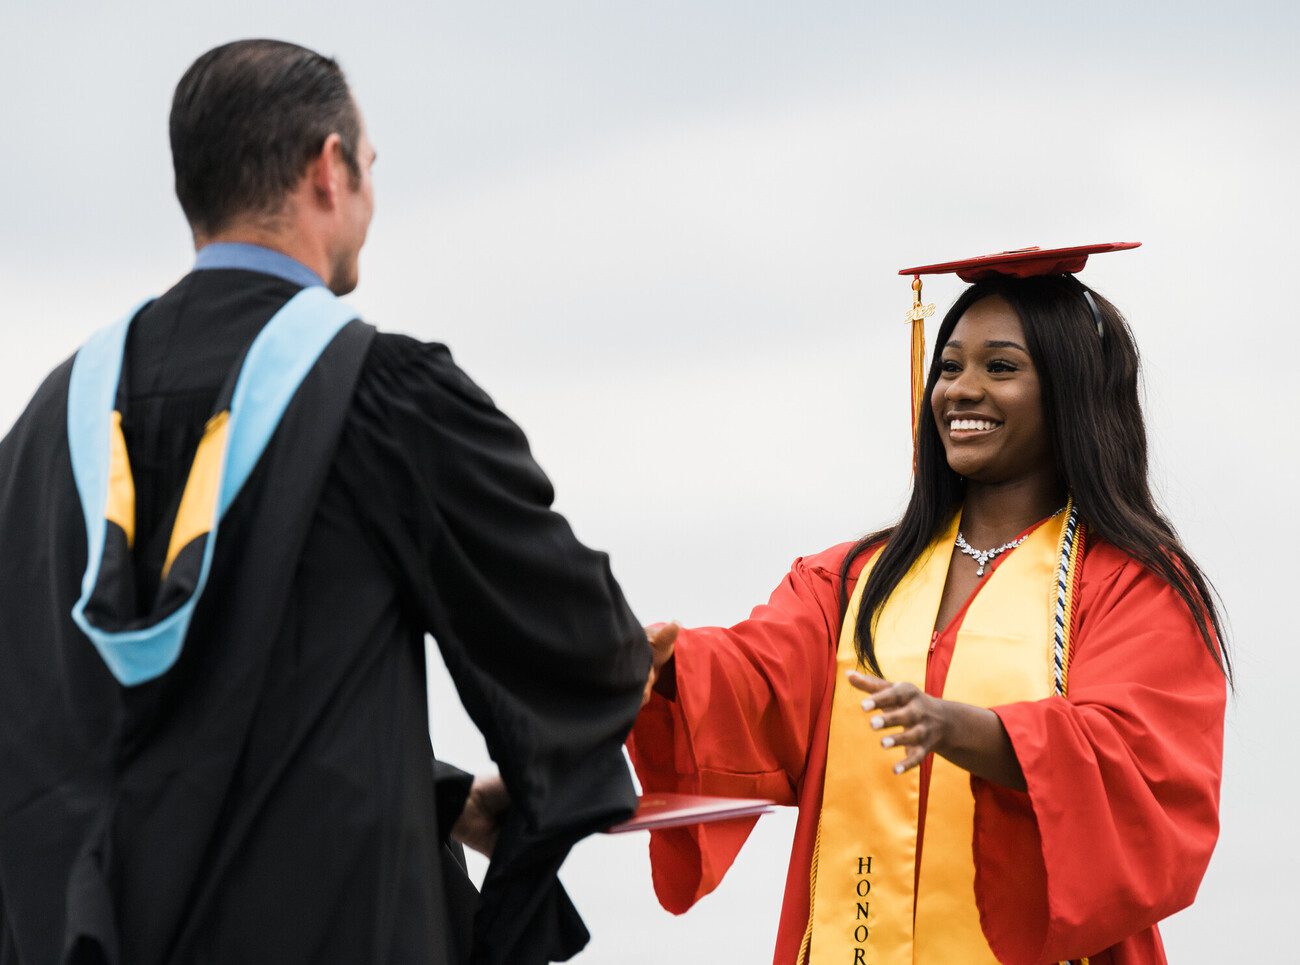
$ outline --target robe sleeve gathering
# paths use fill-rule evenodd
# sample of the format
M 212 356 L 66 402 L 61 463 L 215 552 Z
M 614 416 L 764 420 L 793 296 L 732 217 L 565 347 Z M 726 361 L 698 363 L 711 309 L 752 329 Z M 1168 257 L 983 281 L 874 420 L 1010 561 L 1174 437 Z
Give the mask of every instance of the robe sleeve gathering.
M 437 811 L 439 840 L 445 843 L 448 839 L 451 831 L 462 812 L 469 796 L 473 781 L 473 775 L 435 757 L 432 762 L 434 777 L 435 799 Z
M 1145 937 L 1153 961 L 1160 954 L 1153 924 L 1192 903 L 1217 837 L 1225 691 L 1225 680 L 1204 645 L 1188 609 L 1168 585 L 1134 561 L 1103 545 L 1090 552 L 1112 555 L 1114 565 L 1081 593 L 1089 602 L 1077 615 L 1068 697 L 993 707 L 1007 730 L 1029 787 L 1023 794 L 974 778 L 976 895 L 985 934 L 999 959 L 1012 965 L 1060 961 L 1097 953 L 1131 936 Z
M 554 876 L 575 841 L 631 815 L 636 799 L 621 748 L 637 712 L 650 661 L 644 632 L 625 602 L 604 554 L 581 545 L 564 518 L 552 510 L 553 488 L 531 455 L 524 433 L 454 363 L 445 347 L 394 335 L 378 335 L 356 397 L 345 443 L 364 457 L 348 461 L 349 488 L 402 586 L 416 623 L 434 635 L 463 704 L 484 737 L 513 800 L 484 883 L 475 932 L 475 961 L 539 962 L 569 956 L 586 942 L 586 933 Z
M 814 725 L 833 675 L 835 643 L 839 632 L 838 578 L 833 567 L 798 559 L 766 604 L 756 608 L 747 620 L 731 628 L 682 629 L 674 649 L 676 692 L 672 700 L 657 692 L 642 711 L 629 742 L 629 751 L 645 791 L 769 798 L 782 805 L 793 805 L 803 779 Z M 755 824 L 755 819 L 719 822 L 651 833 L 652 874 L 657 895 L 664 908 L 678 915 L 716 888 Z M 844 557 L 843 549 L 820 555 L 838 561 Z

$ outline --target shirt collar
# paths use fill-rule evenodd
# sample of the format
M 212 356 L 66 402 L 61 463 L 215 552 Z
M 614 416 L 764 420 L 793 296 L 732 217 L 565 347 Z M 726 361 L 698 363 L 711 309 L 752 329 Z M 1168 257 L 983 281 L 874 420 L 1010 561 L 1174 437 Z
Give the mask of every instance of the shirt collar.
M 239 269 L 267 274 L 304 287 L 324 286 L 324 282 L 314 271 L 295 259 L 281 252 L 255 244 L 235 242 L 218 242 L 207 245 L 198 251 L 193 270 L 226 269 Z

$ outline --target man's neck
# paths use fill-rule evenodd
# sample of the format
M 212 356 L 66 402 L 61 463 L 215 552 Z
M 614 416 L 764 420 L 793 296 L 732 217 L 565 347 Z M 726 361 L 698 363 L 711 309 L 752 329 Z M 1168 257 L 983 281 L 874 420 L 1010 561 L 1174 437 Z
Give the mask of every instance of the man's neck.
M 329 259 L 323 247 L 303 240 L 302 236 L 283 231 L 275 231 L 248 225 L 233 226 L 215 234 L 195 238 L 196 250 L 217 243 L 241 243 L 261 246 L 281 253 L 299 262 L 311 270 L 328 285 L 330 281 Z

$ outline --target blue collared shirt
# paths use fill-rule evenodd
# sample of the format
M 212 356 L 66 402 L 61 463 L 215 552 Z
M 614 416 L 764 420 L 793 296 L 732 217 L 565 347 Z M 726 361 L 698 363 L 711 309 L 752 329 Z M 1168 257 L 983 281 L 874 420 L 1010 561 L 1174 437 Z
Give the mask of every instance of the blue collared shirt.
M 274 276 L 306 288 L 314 286 L 325 287 L 324 282 L 314 271 L 295 259 L 281 252 L 255 244 L 234 242 L 218 242 L 207 245 L 198 251 L 193 270 L 223 269 L 238 269 L 258 272 Z

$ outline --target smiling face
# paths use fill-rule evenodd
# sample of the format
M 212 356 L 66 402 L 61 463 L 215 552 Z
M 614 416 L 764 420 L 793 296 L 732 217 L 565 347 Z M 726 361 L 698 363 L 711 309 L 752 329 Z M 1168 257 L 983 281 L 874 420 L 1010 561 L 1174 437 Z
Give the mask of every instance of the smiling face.
M 1056 472 L 1044 413 L 1039 375 L 1028 352 L 1022 322 L 1006 300 L 995 295 L 976 301 L 960 318 L 941 354 L 940 375 L 931 396 L 932 410 L 950 467 L 958 474 L 979 483 L 998 484 L 1045 472 Z

